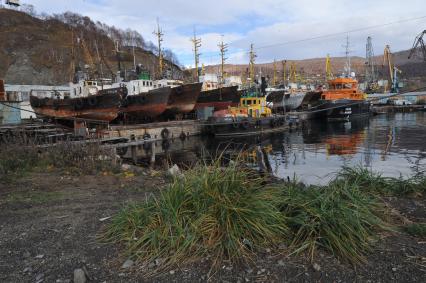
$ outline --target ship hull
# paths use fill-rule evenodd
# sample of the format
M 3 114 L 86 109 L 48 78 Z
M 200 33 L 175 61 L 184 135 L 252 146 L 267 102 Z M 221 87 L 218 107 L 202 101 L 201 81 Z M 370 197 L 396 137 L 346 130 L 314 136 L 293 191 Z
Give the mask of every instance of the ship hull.
M 249 117 L 240 117 L 236 118 L 230 117 L 212 117 L 204 124 L 203 129 L 204 133 L 217 137 L 240 136 L 254 135 L 262 133 L 277 131 L 281 131 L 285 128 L 293 124 L 291 124 L 286 120 L 284 116 L 272 116 L 270 117 L 255 118 Z
M 134 119 L 143 119 L 143 120 L 156 118 L 166 111 L 167 106 L 172 89 L 169 87 L 163 87 L 165 88 L 154 89 L 147 92 L 136 95 L 128 95 L 125 100 L 123 104 L 125 105 L 120 111 L 127 117 Z
M 195 105 L 195 109 L 201 109 L 205 107 L 213 107 L 215 111 L 220 110 L 226 109 L 230 106 L 238 105 L 240 97 L 238 90 L 238 86 L 231 86 L 227 87 L 224 87 L 211 90 L 203 91 L 200 94 Z
M 276 111 L 288 110 L 292 110 L 296 109 L 300 107 L 306 94 L 307 93 L 303 92 L 289 93 L 284 90 L 278 90 L 280 91 L 276 91 L 270 92 L 267 96 L 267 102 L 272 103 L 272 109 Z
M 193 83 L 189 84 L 185 84 L 181 86 L 173 87 L 166 107 L 166 111 L 164 113 L 165 116 L 172 116 L 178 114 L 185 114 L 193 111 L 201 91 L 202 83 Z
M 94 95 L 86 97 L 64 99 L 44 98 L 39 98 L 35 96 L 30 96 L 30 103 L 35 112 L 38 117 L 50 117 L 60 119 L 79 118 L 84 119 L 104 121 L 109 122 L 113 120 L 118 116 L 121 98 L 125 92 L 124 88 L 113 88 L 115 89 L 100 90 L 97 95 Z
M 370 103 L 366 101 L 353 100 L 347 99 L 340 99 L 342 100 L 328 101 L 324 101 L 317 110 L 324 110 L 319 112 L 319 116 L 320 116 L 332 121 L 347 121 L 356 118 L 360 117 L 364 117 L 370 115 L 371 111 Z

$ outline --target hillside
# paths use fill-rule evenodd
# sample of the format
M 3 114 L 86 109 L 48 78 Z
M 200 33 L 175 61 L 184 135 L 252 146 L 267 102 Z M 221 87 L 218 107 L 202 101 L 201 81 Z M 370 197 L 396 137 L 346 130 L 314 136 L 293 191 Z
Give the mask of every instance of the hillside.
M 412 59 L 408 59 L 409 50 L 406 50 L 393 53 L 393 59 L 396 66 L 402 71 L 401 78 L 409 87 L 416 87 L 421 83 L 426 85 L 426 63 L 420 57 L 416 56 Z M 309 79 L 309 81 L 320 81 L 324 80 L 325 74 L 325 64 L 326 58 L 312 58 L 314 59 L 293 60 L 288 59 L 286 64 L 287 74 L 291 63 L 295 62 L 297 73 L 301 75 L 304 79 Z M 359 80 L 363 82 L 365 75 L 365 58 L 359 57 L 351 57 L 351 66 L 353 71 L 355 71 Z M 343 72 L 346 60 L 346 57 L 331 57 L 331 67 L 334 74 L 337 75 Z M 229 75 L 239 75 L 247 73 L 248 65 L 243 65 L 225 64 L 225 72 Z M 375 56 L 374 59 L 379 78 L 388 79 L 389 75 L 387 66 L 383 66 L 383 56 Z M 256 73 L 262 72 L 267 77 L 272 78 L 273 74 L 273 62 L 269 63 L 260 63 L 255 65 L 255 69 Z M 276 61 L 278 81 L 282 81 L 282 71 L 283 69 L 281 61 Z M 205 67 L 205 72 L 219 72 L 219 65 L 211 65 Z
M 104 77 L 109 77 L 118 70 L 117 58 L 114 43 L 111 37 L 95 28 L 90 28 L 95 24 L 87 17 L 82 18 L 83 24 L 72 26 L 52 17 L 42 20 L 21 12 L 7 9 L 0 9 L 0 77 L 4 78 L 7 83 L 14 84 L 44 84 L 51 85 L 68 83 L 73 72 L 71 65 L 73 55 L 76 66 L 82 67 L 91 62 L 98 68 L 102 66 Z M 156 73 L 158 58 L 151 52 L 137 46 L 135 50 L 136 63 L 141 63 L 152 74 Z M 122 67 L 129 69 L 133 67 L 132 48 L 123 46 L 121 55 Z M 182 77 L 182 72 L 178 66 L 166 60 L 167 66 L 175 77 Z M 83 40 L 87 48 L 83 47 Z

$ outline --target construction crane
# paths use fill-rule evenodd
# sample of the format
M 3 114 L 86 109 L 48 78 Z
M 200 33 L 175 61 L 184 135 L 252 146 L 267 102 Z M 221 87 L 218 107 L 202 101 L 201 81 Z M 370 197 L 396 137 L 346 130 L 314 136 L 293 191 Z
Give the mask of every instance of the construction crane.
M 275 86 L 277 82 L 277 68 L 276 61 L 274 58 L 273 67 L 273 85 Z
M 423 60 L 426 61 L 426 49 L 425 44 L 423 40 L 423 36 L 426 34 L 426 30 L 424 30 L 418 35 L 416 37 L 414 41 L 413 46 L 409 54 L 408 58 L 409 60 L 416 51 L 419 46 L 423 56 Z
M 283 83 L 285 87 L 286 83 L 286 78 L 287 80 L 286 75 L 286 66 L 287 60 L 282 60 L 283 77 Z
M 389 73 L 390 83 L 391 81 L 391 87 L 390 91 L 393 92 L 398 92 L 398 79 L 397 74 L 402 72 L 396 66 L 395 68 L 392 58 L 392 54 L 390 50 L 390 46 L 386 45 L 384 50 L 383 65 L 387 65 Z
M 326 81 L 328 81 L 332 79 L 333 79 L 334 76 L 331 69 L 331 65 L 330 58 L 329 54 L 327 54 L 326 59 L 326 65 L 325 69 L 326 73 Z
M 295 83 L 297 82 L 297 79 L 296 66 L 295 62 L 291 62 L 290 67 L 290 82 Z
M 374 58 L 374 53 L 372 43 L 372 39 L 369 35 L 369 37 L 367 37 L 366 49 L 365 76 L 365 91 L 368 93 L 372 93 L 376 92 L 379 88 L 377 80 L 376 67 L 375 69 Z

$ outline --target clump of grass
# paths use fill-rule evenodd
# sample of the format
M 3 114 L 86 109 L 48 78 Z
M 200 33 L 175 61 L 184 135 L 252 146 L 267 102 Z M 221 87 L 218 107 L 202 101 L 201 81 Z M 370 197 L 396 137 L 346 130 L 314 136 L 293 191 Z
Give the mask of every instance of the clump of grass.
M 405 231 L 409 234 L 416 237 L 426 238 L 426 223 L 414 223 L 410 224 L 405 227 Z
M 11 144 L 2 144 L 0 147 L 0 175 L 2 179 L 8 181 L 12 180 L 17 177 L 21 176 L 29 171 L 38 164 L 39 158 L 39 153 L 35 147 L 31 146 L 23 147 L 18 144 L 9 143 Z
M 378 230 L 387 228 L 382 206 L 376 198 L 360 189 L 359 184 L 342 181 L 335 181 L 326 186 L 316 186 L 302 187 L 293 183 L 283 188 L 282 203 L 282 211 L 288 221 L 288 225 L 292 233 L 291 238 L 291 246 L 295 253 L 307 251 L 313 260 L 315 252 L 319 248 L 327 250 L 342 259 L 355 264 L 364 261 L 364 256 L 371 248 L 371 242 Z
M 391 196 L 400 196 L 418 193 L 422 194 L 426 192 L 426 176 L 423 174 L 417 174 L 408 178 L 404 178 L 400 175 L 398 178 L 392 177 L 383 177 L 382 175 L 373 172 L 366 168 L 358 166 L 359 167 L 343 167 L 341 171 L 337 174 L 336 181 L 344 180 L 350 183 L 357 183 L 363 190 L 380 195 Z
M 262 184 L 262 179 L 253 177 L 252 172 L 245 169 L 237 168 L 236 164 L 225 168 L 221 167 L 218 161 L 210 165 L 200 165 L 188 170 L 182 178 L 177 178 L 156 198 L 152 197 L 144 203 L 127 207 L 116 216 L 103 237 L 106 241 L 125 243 L 127 255 L 132 255 L 142 261 L 149 262 L 159 258 L 164 260 L 162 268 L 172 265 L 185 263 L 207 255 L 219 260 L 225 259 L 236 260 L 249 259 L 258 248 L 274 245 L 282 240 L 287 231 L 284 218 L 279 209 L 279 201 L 280 191 L 275 188 L 265 188 Z

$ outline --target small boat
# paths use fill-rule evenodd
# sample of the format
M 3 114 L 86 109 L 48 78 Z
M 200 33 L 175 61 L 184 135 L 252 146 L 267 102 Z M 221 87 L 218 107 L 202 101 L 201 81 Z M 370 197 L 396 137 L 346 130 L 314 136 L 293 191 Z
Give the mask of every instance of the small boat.
M 195 107 L 195 109 L 201 109 L 205 107 L 213 107 L 215 111 L 220 110 L 226 109 L 231 106 L 234 107 L 238 106 L 240 98 L 240 94 L 238 90 L 238 86 L 224 86 L 226 87 L 221 87 L 213 89 L 202 91 L 201 92 L 197 100 Z
M 50 96 L 38 96 L 36 91 L 31 91 L 30 98 L 30 102 L 31 106 L 39 117 L 50 117 L 60 119 L 78 118 L 85 119 L 109 122 L 117 118 L 121 101 L 127 94 L 127 88 L 123 86 L 117 87 L 111 87 L 111 85 L 103 85 L 96 81 L 82 81 L 77 84 L 71 84 L 70 91 L 62 95 L 56 92 L 51 93 Z
M 345 121 L 362 116 L 368 116 L 370 113 L 370 102 L 366 99 L 368 95 L 358 90 L 358 83 L 356 79 L 349 77 L 340 77 L 328 81 L 328 89 L 323 91 L 321 95 L 320 104 L 316 109 L 320 115 L 320 116 L 325 117 L 329 120 L 339 121 L 340 120 Z
M 204 125 L 204 129 L 205 133 L 219 137 L 224 136 L 237 136 L 250 135 L 283 130 L 284 127 L 288 126 L 285 116 L 279 115 L 272 115 L 271 109 L 267 107 L 266 98 L 250 91 L 240 98 L 240 103 L 238 107 L 230 107 L 226 110 L 216 111 L 213 116 L 208 119 Z

